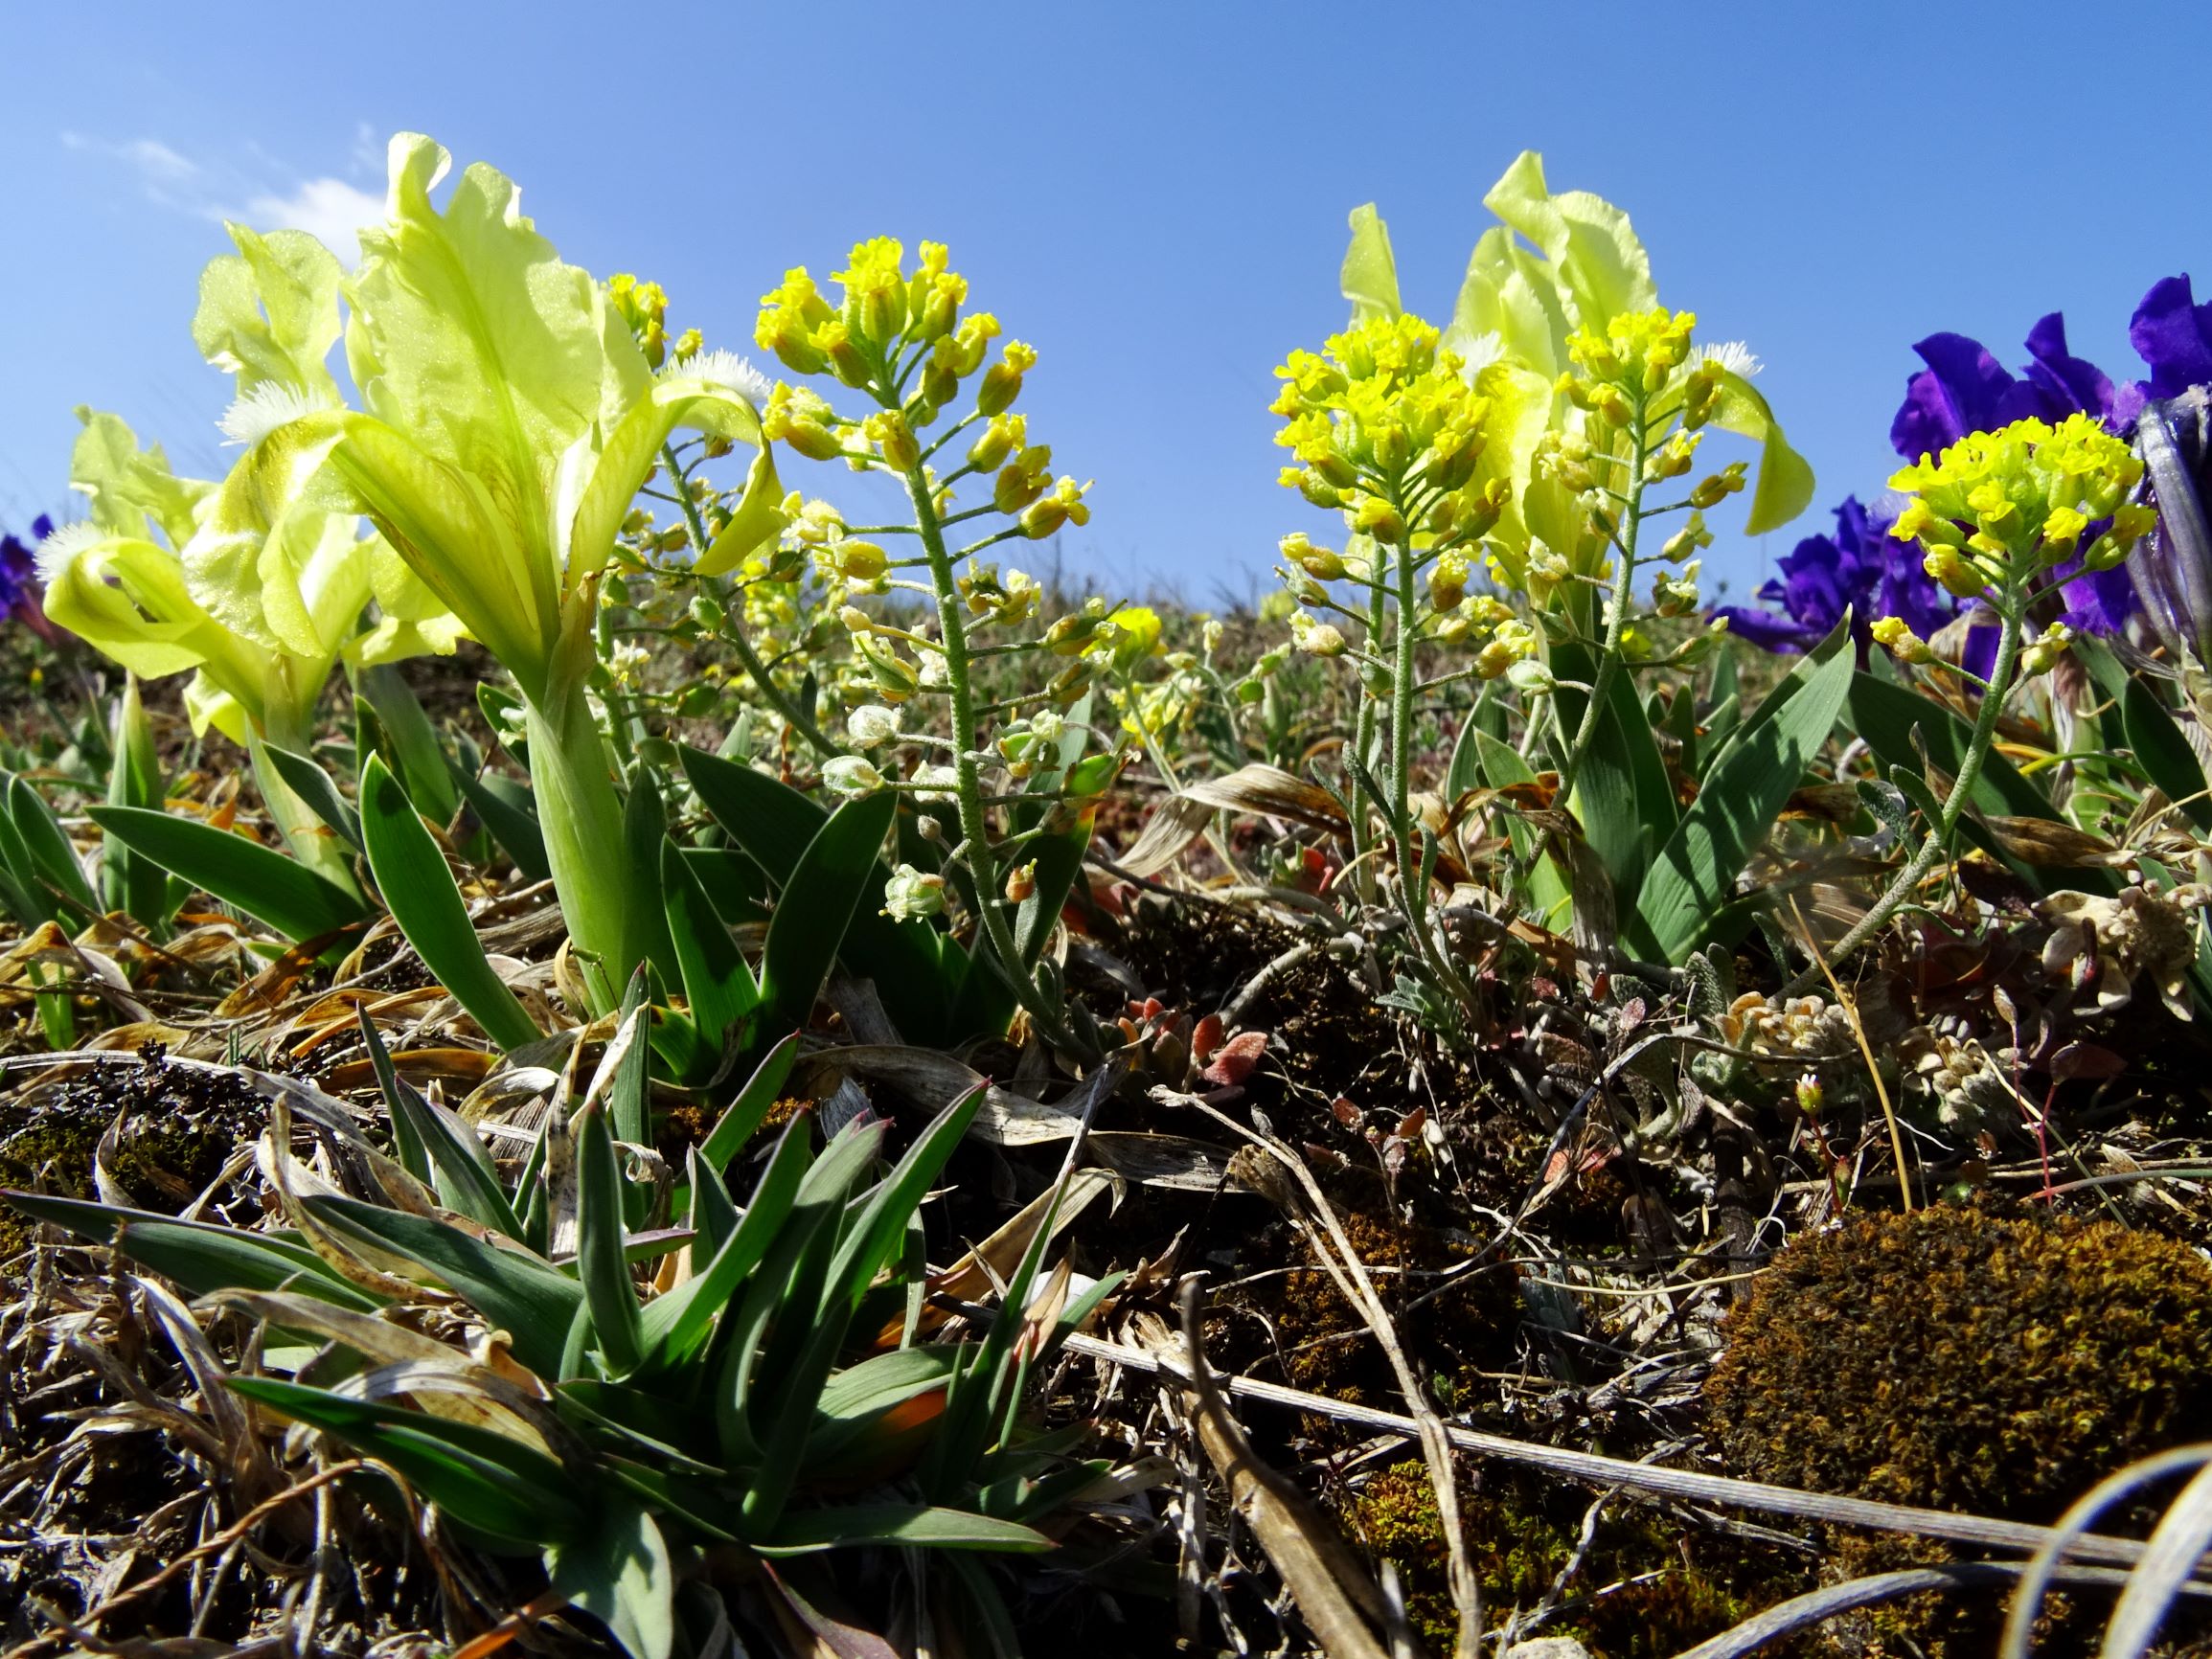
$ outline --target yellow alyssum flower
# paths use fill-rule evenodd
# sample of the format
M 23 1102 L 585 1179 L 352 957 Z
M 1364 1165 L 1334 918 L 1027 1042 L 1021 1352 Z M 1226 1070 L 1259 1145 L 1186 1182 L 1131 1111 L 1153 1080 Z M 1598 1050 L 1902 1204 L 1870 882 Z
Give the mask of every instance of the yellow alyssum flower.
M 2126 443 L 2087 414 L 2075 414 L 2055 424 L 2030 418 L 1993 432 L 1969 434 L 1942 452 L 1898 470 L 1889 485 L 1912 494 L 1891 530 L 1893 536 L 1921 543 L 1927 572 L 1950 591 L 1970 597 L 1988 585 L 2020 581 L 2073 556 L 2092 520 L 2110 521 L 2083 556 L 2087 568 L 2103 571 L 2118 564 L 2155 519 L 2152 511 L 2125 499 L 2142 476 L 2142 464 Z
M 1401 504 L 1417 495 L 1449 495 L 1471 485 L 1490 437 L 1493 403 L 1470 379 L 1460 356 L 1441 347 L 1439 330 L 1417 315 L 1372 315 L 1326 340 L 1323 352 L 1293 351 L 1275 373 L 1284 383 L 1269 409 L 1284 420 L 1275 440 L 1303 465 L 1283 470 L 1282 481 L 1320 505 L 1344 508 L 1355 530 L 1392 543 L 1403 542 L 1409 531 Z M 1470 500 L 1439 514 L 1425 503 L 1440 541 L 1475 539 L 1485 502 Z

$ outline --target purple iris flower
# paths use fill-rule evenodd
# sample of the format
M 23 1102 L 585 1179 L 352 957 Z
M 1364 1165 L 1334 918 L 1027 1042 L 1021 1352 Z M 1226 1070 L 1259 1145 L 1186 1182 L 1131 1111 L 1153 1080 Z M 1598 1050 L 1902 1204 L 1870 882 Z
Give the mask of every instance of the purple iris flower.
M 1908 463 L 1939 452 L 1970 433 L 1995 430 L 2029 417 L 2055 422 L 2076 413 L 2090 413 L 2115 432 L 2132 422 L 2144 403 L 2144 388 L 2132 382 L 2116 384 L 2094 365 L 2068 353 L 2063 313 L 2053 312 L 2038 321 L 2025 341 L 2031 360 L 2016 377 L 1980 343 L 1958 333 L 1936 333 L 1914 347 L 1927 367 L 1909 377 L 1904 400 L 1891 425 L 1892 444 Z M 2203 321 L 2212 325 L 2212 307 Z
M 1869 648 L 1871 622 L 1881 615 L 1898 615 L 1924 636 L 1950 619 L 1953 607 L 1910 548 L 1886 534 L 1894 515 L 1867 509 L 1852 496 L 1836 510 L 1836 532 L 1805 537 L 1778 562 L 1779 576 L 1763 585 L 1755 597 L 1781 611 L 1728 605 L 1712 613 L 1728 619 L 1731 633 L 1769 651 L 1804 652 L 1827 637 L 1849 608 L 1862 665 Z
M 2115 383 L 2096 366 L 2069 353 L 2062 312 L 2040 318 L 2024 342 L 2030 360 L 2015 377 L 1979 342 L 1951 332 L 1933 334 L 1914 347 L 1927 367 L 1912 375 L 1891 433 L 1894 447 L 1909 462 L 1938 452 L 1970 433 L 1995 430 L 2031 417 L 2056 422 L 2077 413 L 2090 414 L 2115 433 L 2132 426 L 2145 406 L 2146 388 L 2135 382 Z M 2078 560 L 2058 567 L 2052 578 L 2061 589 L 2065 624 L 2087 633 L 2110 636 L 2123 630 L 2135 605 L 2134 588 L 2123 570 L 2083 576 Z M 2177 335 L 2197 326 L 2185 279 L 2180 279 L 2178 308 L 2189 320 L 2170 319 L 2166 331 Z M 1994 629 L 1990 641 L 1969 638 L 1969 670 L 1979 656 L 1994 656 Z M 2145 308 L 2172 283 L 2155 287 Z M 2202 334 L 2194 334 L 2200 353 L 2206 351 Z M 2144 308 L 2137 309 L 2137 328 L 2143 327 Z M 2201 321 L 2212 326 L 2212 307 Z
M 2190 277 L 2185 273 L 2159 281 L 2148 292 L 2134 313 L 2130 326 L 2130 340 L 2151 370 L 2150 396 L 2162 399 L 2177 398 L 2192 386 L 2212 383 L 2212 304 L 2195 304 Z
M 50 637 L 36 586 L 34 546 L 53 534 L 54 527 L 49 516 L 41 514 L 33 522 L 30 544 L 11 534 L 0 536 L 0 620 L 19 620 L 45 637 Z

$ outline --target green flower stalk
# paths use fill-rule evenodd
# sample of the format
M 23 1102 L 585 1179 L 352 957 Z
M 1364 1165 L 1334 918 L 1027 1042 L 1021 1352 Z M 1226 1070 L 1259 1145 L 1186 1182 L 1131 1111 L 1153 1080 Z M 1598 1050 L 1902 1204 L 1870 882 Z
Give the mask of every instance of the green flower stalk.
M 948 789 L 957 810 L 966 899 L 979 931 L 978 949 L 1046 1036 L 1067 1040 L 1058 995 L 1039 986 L 1036 961 L 1059 905 L 1039 906 L 1034 877 L 1023 875 L 1033 838 L 1077 847 L 1087 837 L 1091 804 L 1113 775 L 1108 756 L 1075 764 L 1082 735 L 1058 748 L 1059 766 L 1045 768 L 1065 799 L 1031 790 L 1002 803 L 1043 810 L 1040 821 L 1001 836 L 991 815 L 1003 800 L 986 794 L 986 764 L 1002 771 L 986 725 L 994 713 L 978 695 L 977 666 L 987 656 L 1039 649 L 1067 660 L 1043 696 L 1064 711 L 1089 691 L 1093 674 L 1109 660 L 1118 628 L 1102 601 L 1054 622 L 1040 639 L 984 643 L 983 630 L 1023 624 L 1035 613 L 1039 588 L 1028 576 L 980 562 L 977 557 L 1001 541 L 1043 538 L 1088 520 L 1087 486 L 1053 473 L 1051 447 L 1031 443 L 1024 416 L 1011 412 L 1038 352 L 1015 339 L 986 362 L 1001 325 L 988 312 L 962 313 L 969 290 L 942 244 L 923 242 L 917 269 L 906 271 L 900 242 L 883 237 L 855 246 L 847 269 L 832 274 L 842 300 L 833 307 L 803 266 L 764 298 L 755 339 L 798 375 L 829 375 L 876 405 L 863 419 L 847 419 L 812 390 L 779 383 L 762 415 L 762 433 L 808 458 L 888 474 L 904 489 L 914 520 L 878 533 L 910 536 L 917 551 L 901 557 L 850 534 L 833 515 L 787 502 L 797 534 L 838 597 L 901 590 L 923 595 L 935 610 L 934 640 L 895 627 L 849 602 L 839 612 L 879 697 L 895 707 L 927 692 L 949 698 L 952 765 L 910 785 L 921 799 Z M 866 786 L 862 766 L 832 762 L 832 786 Z M 955 547 L 948 534 L 979 518 L 1001 521 L 972 541 Z M 955 506 L 955 486 L 977 478 L 989 498 L 975 507 Z M 907 880 L 893 892 L 902 914 L 917 914 L 922 891 Z M 933 463 L 958 437 L 982 428 L 943 471 Z M 972 399 L 967 412 L 931 436 L 964 396 Z
M 371 518 L 406 571 L 513 675 L 526 708 L 531 770 L 554 879 L 583 977 L 598 1009 L 613 1008 L 632 967 L 648 959 L 674 977 L 654 869 L 624 852 L 624 802 L 589 695 L 600 580 L 635 496 L 679 425 L 758 446 L 760 376 L 725 352 L 703 353 L 656 375 L 610 295 L 579 267 L 563 263 L 520 210 L 516 185 L 483 163 L 466 169 L 442 213 L 429 196 L 449 167 L 448 153 L 421 134 L 393 139 L 385 223 L 362 230 L 363 263 L 345 283 L 347 363 L 365 408 L 294 408 L 255 444 L 256 478 L 273 495 L 337 493 Z M 740 509 L 701 557 L 703 569 L 728 568 L 755 541 L 780 531 L 782 491 L 764 452 Z
M 2024 641 L 2024 624 L 2041 578 L 2081 551 L 2087 569 L 2107 570 L 2120 564 L 2155 521 L 2155 509 L 2126 499 L 2144 470 L 2141 460 L 2091 417 L 2079 413 L 2055 425 L 2031 418 L 1992 433 L 1971 434 L 1941 453 L 1898 471 L 1890 488 L 1911 493 L 1890 533 L 1922 548 L 1926 571 L 1954 595 L 1985 603 L 1999 621 L 1998 646 L 1967 748 L 1931 832 L 1870 910 L 1835 946 L 1830 957 L 1837 962 L 1877 935 L 1950 851 L 1994 740 L 1998 721 L 2019 669 L 2048 670 L 2071 638 L 2063 626 Z M 1873 635 L 1905 664 L 1929 661 L 1933 654 L 1901 619 L 1877 620 Z M 1798 975 L 1788 995 L 1813 982 L 1817 966 Z M 2103 527 L 2083 551 L 2083 539 L 2099 523 Z
M 1495 526 L 1508 497 L 1507 481 L 1487 465 L 1494 404 L 1456 353 L 1441 348 L 1439 330 L 1414 315 L 1377 311 L 1327 341 L 1323 353 L 1294 351 L 1276 374 L 1286 383 L 1270 410 L 1286 421 L 1276 440 L 1301 464 L 1284 469 L 1280 480 L 1317 506 L 1338 509 L 1353 535 L 1351 551 L 1341 555 L 1296 534 L 1281 543 L 1294 594 L 1361 625 L 1363 680 L 1375 693 L 1358 704 L 1348 784 L 1356 797 L 1368 793 L 1362 778 L 1380 775 L 1379 808 L 1397 847 L 1399 891 L 1418 951 L 1449 983 L 1456 979 L 1429 935 L 1425 866 L 1433 854 L 1433 840 L 1409 811 L 1418 647 L 1449 625 L 1463 634 L 1467 557 Z M 1291 624 L 1300 648 L 1320 656 L 1343 655 L 1351 648 L 1341 629 L 1300 611 Z M 1354 853 L 1367 870 L 1367 811 L 1353 814 Z M 1323 581 L 1345 581 L 1365 594 L 1349 606 L 1331 599 Z M 1387 741 L 1378 749 L 1379 727 L 1387 716 Z

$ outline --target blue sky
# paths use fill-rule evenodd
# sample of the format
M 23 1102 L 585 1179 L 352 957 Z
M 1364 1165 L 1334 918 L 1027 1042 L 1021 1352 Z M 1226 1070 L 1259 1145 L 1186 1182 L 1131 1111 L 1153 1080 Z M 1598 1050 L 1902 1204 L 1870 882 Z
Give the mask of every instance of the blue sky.
M 1093 524 L 1067 539 L 1069 559 L 1123 593 L 1163 581 L 1199 602 L 1256 591 L 1282 532 L 1328 526 L 1275 480 L 1270 368 L 1343 321 L 1335 282 L 1349 208 L 1375 199 L 1390 223 L 1408 307 L 1443 315 L 1485 215 L 1479 197 L 1522 147 L 1541 150 L 1553 188 L 1590 188 L 1629 209 L 1652 254 L 1663 300 L 1699 313 L 1701 338 L 1746 340 L 1767 365 L 1761 386 L 1820 477 L 1820 504 L 1878 490 L 1891 465 L 1885 434 L 1921 336 L 1945 328 L 1982 336 L 2010 364 L 2037 316 L 2064 308 L 2075 349 L 2117 376 L 2136 372 L 2126 320 L 2153 280 L 2188 269 L 2212 300 L 2212 130 L 2201 117 L 2212 20 L 2200 5 L 1890 4 L 1634 5 L 1220 3 L 568 6 L 391 0 L 373 8 L 218 4 L 5 7 L 0 23 L 11 108 L 0 145 L 0 212 L 15 249 L 0 266 L 0 526 L 62 505 L 75 403 L 116 409 L 187 469 L 216 470 L 226 385 L 188 338 L 197 268 L 226 247 L 218 218 L 340 228 L 380 193 L 383 136 L 411 127 L 517 177 L 537 224 L 574 262 L 656 278 L 711 341 L 747 351 L 758 296 L 794 262 L 825 272 L 863 235 L 947 240 L 974 297 L 1043 353 L 1023 403 L 1063 470 L 1095 479 Z M 1724 534 L 1707 563 L 1741 594 L 1822 511 L 1756 544 Z M 805 481 L 833 495 L 842 472 Z

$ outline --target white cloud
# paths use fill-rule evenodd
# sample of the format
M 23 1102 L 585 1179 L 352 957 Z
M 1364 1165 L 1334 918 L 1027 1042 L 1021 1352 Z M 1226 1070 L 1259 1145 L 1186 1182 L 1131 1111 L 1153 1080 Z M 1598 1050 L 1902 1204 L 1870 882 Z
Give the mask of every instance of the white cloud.
M 101 155 L 122 163 L 135 172 L 149 198 L 165 205 L 179 205 L 176 193 L 199 178 L 202 170 L 196 163 L 157 139 L 144 138 L 127 141 L 108 141 L 67 130 L 59 135 L 67 148 Z
M 243 159 L 217 156 L 203 163 L 150 136 L 123 141 L 67 129 L 58 135 L 64 148 L 116 164 L 135 177 L 146 198 L 160 207 L 207 220 L 240 220 L 260 230 L 299 229 L 314 235 L 350 266 L 359 260 L 358 228 L 383 218 L 383 193 L 332 174 L 300 178 L 254 144 L 245 144 Z M 381 157 L 375 152 L 375 129 L 362 123 L 355 133 L 348 170 L 373 181 L 382 176 Z
M 243 216 L 259 230 L 296 229 L 311 233 L 350 266 L 359 259 L 358 228 L 381 221 L 385 203 L 382 193 L 364 190 L 344 180 L 328 176 L 305 180 L 287 195 L 262 194 L 249 201 Z

